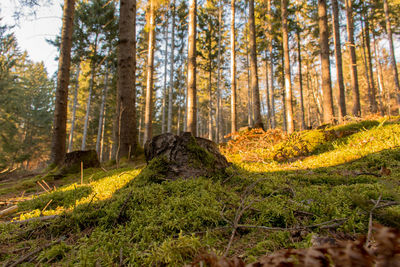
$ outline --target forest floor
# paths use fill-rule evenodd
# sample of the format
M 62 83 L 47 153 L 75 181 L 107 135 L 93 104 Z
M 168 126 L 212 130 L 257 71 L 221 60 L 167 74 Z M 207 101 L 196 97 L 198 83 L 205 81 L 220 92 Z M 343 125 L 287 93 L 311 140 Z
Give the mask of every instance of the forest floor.
M 367 233 L 371 216 L 375 222 L 400 230 L 400 117 L 348 122 L 343 125 L 299 132 L 288 136 L 278 130 L 250 130 L 239 133 L 230 141 L 219 148 L 232 164 L 223 176 L 153 183 L 148 178 L 153 174 L 144 168 L 145 164 L 143 158 L 129 164 L 121 164 L 121 168 L 91 169 L 85 170 L 82 183 L 80 174 L 70 175 L 60 180 L 54 180 L 50 174 L 18 179 L 0 180 L 0 211 L 14 204 L 18 205 L 17 211 L 0 219 L 0 260 L 6 267 L 23 263 L 29 265 L 91 265 L 109 266 L 130 264 L 136 266 L 179 266 L 192 261 L 198 254 L 211 252 L 219 255 L 236 256 L 251 263 L 261 256 L 283 248 L 306 248 L 324 240 L 354 240 L 359 236 Z

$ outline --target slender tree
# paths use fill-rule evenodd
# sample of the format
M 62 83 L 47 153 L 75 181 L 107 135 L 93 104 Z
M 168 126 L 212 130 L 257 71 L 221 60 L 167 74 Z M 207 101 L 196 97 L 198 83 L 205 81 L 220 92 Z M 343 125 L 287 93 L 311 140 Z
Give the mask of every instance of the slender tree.
M 342 59 L 341 42 L 340 36 L 339 15 L 339 11 L 338 0 L 332 0 L 332 18 L 333 24 L 335 53 L 336 75 L 336 79 L 338 90 L 339 99 L 338 97 L 339 116 L 339 120 L 343 122 L 343 118 L 347 115 L 346 107 L 344 82 L 343 73 Z
M 292 100 L 292 87 L 290 67 L 289 43 L 288 30 L 288 10 L 287 12 L 288 4 L 288 0 L 281 0 L 282 35 L 283 40 L 284 60 L 284 71 L 285 91 L 284 98 L 286 110 L 285 114 L 286 116 L 287 133 L 294 133 L 293 109 Z
M 162 110 L 162 133 L 165 133 L 166 127 L 166 117 L 167 97 L 167 75 L 168 55 L 168 20 L 167 20 L 164 26 L 164 32 L 165 46 L 164 53 L 165 51 L 164 66 L 164 76 L 163 91 Z
M 117 93 L 117 99 L 116 120 L 114 130 L 117 132 L 113 135 L 116 137 L 115 143 L 117 143 L 117 160 L 122 157 L 129 157 L 136 149 L 137 144 L 136 117 L 136 91 L 135 82 L 136 60 L 136 0 L 120 0 L 119 42 L 118 51 L 118 70 Z
M 297 47 L 298 55 L 299 75 L 299 80 L 300 94 L 300 98 L 301 118 L 301 129 L 304 130 L 306 129 L 305 115 L 304 102 L 304 97 L 303 82 L 302 65 L 301 46 L 301 37 L 300 28 L 297 28 L 297 33 L 296 31 L 297 39 Z
M 64 160 L 66 149 L 66 130 L 67 114 L 68 90 L 70 71 L 72 38 L 75 4 L 75 0 L 64 0 L 63 15 L 61 38 L 60 52 L 58 70 L 55 106 L 52 135 L 51 150 L 51 162 L 59 166 Z
M 73 149 L 73 143 L 75 126 L 76 112 L 78 100 L 79 81 L 80 69 L 80 62 L 78 62 L 77 65 L 75 80 L 74 100 L 73 104 L 72 113 L 71 124 L 69 136 L 68 147 L 68 152 L 71 152 Z
M 152 122 L 153 100 L 154 68 L 154 56 L 155 34 L 155 0 L 150 0 L 149 26 L 148 30 L 149 32 L 148 50 L 147 67 L 146 95 L 145 108 L 145 125 L 144 138 L 143 143 L 145 143 L 152 138 Z
M 197 133 L 197 119 L 196 86 L 196 27 L 197 5 L 197 0 L 190 0 L 189 5 L 189 24 L 188 47 L 188 69 L 187 73 L 188 77 L 187 94 L 187 130 L 195 136 Z
M 391 63 L 396 91 L 398 108 L 400 112 L 400 85 L 398 71 L 395 57 L 393 39 L 390 19 L 389 16 L 389 7 L 388 2 L 387 0 L 383 0 L 384 6 L 385 17 L 386 25 L 387 39 L 388 37 L 389 43 L 390 61 Z
M 109 73 L 108 64 L 106 60 L 105 72 L 104 81 L 104 88 L 103 88 L 101 104 L 99 113 L 99 117 L 98 130 L 96 142 L 96 150 L 99 156 L 99 158 L 102 158 L 101 144 L 103 139 L 104 139 L 104 130 L 105 110 L 107 97 L 108 87 L 108 77 Z
M 237 103 L 236 96 L 236 53 L 235 44 L 236 40 L 235 29 L 235 0 L 231 0 L 231 41 L 230 39 L 231 45 L 231 133 L 233 133 L 237 131 L 237 120 L 236 101 Z
M 250 54 L 251 78 L 251 85 L 253 96 L 254 123 L 254 127 L 259 128 L 263 128 L 263 125 L 261 115 L 261 110 L 259 90 L 258 75 L 257 64 L 256 41 L 255 23 L 254 10 L 254 0 L 249 0 L 249 20 Z
M 321 68 L 322 87 L 323 95 L 323 119 L 324 123 L 334 123 L 334 115 L 333 102 L 331 82 L 330 65 L 329 54 L 329 30 L 328 26 L 327 13 L 326 0 L 318 0 L 318 10 L 319 24 L 320 46 Z
M 171 44 L 170 65 L 170 78 L 169 82 L 168 99 L 168 113 L 167 128 L 167 132 L 171 133 L 172 129 L 172 113 L 173 99 L 174 77 L 174 73 L 175 73 L 174 69 L 175 55 L 174 56 L 175 50 L 175 25 L 176 7 L 175 0 L 173 0 L 172 7 L 172 21 Z
M 222 36 L 221 27 L 223 21 L 222 18 L 222 10 L 221 1 L 219 1 L 218 10 L 218 44 L 217 65 L 217 92 L 216 90 L 217 97 L 216 118 L 216 142 L 218 143 L 222 141 L 223 139 L 222 113 L 222 105 L 221 90 L 220 86 L 221 80 L 221 34 Z
M 355 47 L 354 36 L 353 8 L 352 0 L 345 0 L 346 13 L 347 17 L 347 29 L 348 41 L 350 56 L 350 66 L 351 80 L 351 84 L 353 95 L 353 111 L 352 109 L 353 116 L 360 117 L 361 115 L 360 96 L 358 78 L 357 64 Z

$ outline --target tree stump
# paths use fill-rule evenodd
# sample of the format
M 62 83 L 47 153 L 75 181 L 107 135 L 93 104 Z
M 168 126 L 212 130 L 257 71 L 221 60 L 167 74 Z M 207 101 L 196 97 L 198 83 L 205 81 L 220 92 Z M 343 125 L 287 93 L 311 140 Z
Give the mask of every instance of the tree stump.
M 220 153 L 216 144 L 209 140 L 198 137 L 193 137 L 191 133 L 186 132 L 179 136 L 169 133 L 156 136 L 145 144 L 145 154 L 148 165 L 144 171 L 149 175 L 148 179 L 154 181 L 184 179 L 201 177 L 211 177 L 217 175 L 224 174 L 226 168 L 230 165 L 224 156 Z
M 77 173 L 80 171 L 81 167 L 81 162 L 83 163 L 83 167 L 84 169 L 89 168 L 95 168 L 100 167 L 100 161 L 99 163 L 97 152 L 94 150 L 89 150 L 85 151 L 77 150 L 79 151 L 74 151 L 66 154 L 63 165 L 54 177 L 55 179 L 64 177 L 67 174 L 73 173 Z

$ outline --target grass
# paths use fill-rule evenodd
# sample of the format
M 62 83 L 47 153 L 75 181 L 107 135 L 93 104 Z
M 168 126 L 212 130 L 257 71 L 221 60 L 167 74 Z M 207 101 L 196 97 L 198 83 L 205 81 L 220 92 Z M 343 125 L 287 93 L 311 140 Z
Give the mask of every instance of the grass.
M 344 223 L 331 229 L 323 229 L 316 227 L 292 231 L 283 230 L 269 231 L 258 229 L 240 228 L 234 239 L 228 255 L 238 255 L 247 261 L 251 261 L 264 254 L 283 248 L 310 247 L 312 235 L 351 236 L 367 233 L 369 213 L 374 204 L 370 201 L 382 197 L 382 201 L 400 201 L 400 123 L 398 118 L 365 121 L 318 130 L 304 131 L 288 137 L 274 133 L 274 143 L 267 140 L 268 134 L 262 135 L 263 141 L 273 143 L 272 147 L 265 148 L 249 145 L 244 141 L 235 143 L 235 147 L 226 146 L 222 150 L 233 164 L 227 171 L 227 176 L 163 182 L 154 178 L 157 170 L 144 170 L 130 167 L 106 172 L 95 170 L 85 172 L 84 184 L 80 185 L 70 177 L 65 180 L 66 185 L 49 194 L 45 194 L 26 202 L 21 203 L 19 207 L 22 212 L 16 219 L 24 219 L 42 215 L 57 214 L 61 216 L 52 222 L 32 222 L 25 226 L 22 232 L 18 225 L 0 224 L 0 248 L 5 248 L 0 254 L 0 261 L 15 259 L 25 253 L 10 253 L 22 247 L 40 247 L 52 238 L 66 236 L 64 241 L 41 252 L 35 261 L 54 265 L 115 265 L 121 263 L 137 266 L 160 265 L 178 266 L 190 262 L 200 251 L 213 251 L 218 254 L 224 254 L 232 229 L 230 224 L 244 205 L 248 205 L 238 223 L 245 225 L 290 228 L 313 225 L 343 219 Z M 376 211 L 374 220 L 385 225 L 400 228 L 400 209 L 398 205 Z M 249 144 L 257 142 L 257 134 L 249 138 Z M 51 199 L 52 201 L 42 213 L 43 208 Z M 245 153 L 256 155 L 248 158 Z

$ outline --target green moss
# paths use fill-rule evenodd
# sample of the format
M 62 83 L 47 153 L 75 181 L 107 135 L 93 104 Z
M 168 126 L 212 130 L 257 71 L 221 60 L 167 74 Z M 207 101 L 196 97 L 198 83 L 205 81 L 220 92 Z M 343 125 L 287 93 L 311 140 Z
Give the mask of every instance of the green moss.
M 212 169 L 213 165 L 215 161 L 215 157 L 209 152 L 205 149 L 201 147 L 197 144 L 196 139 L 192 136 L 190 141 L 187 145 L 187 150 L 191 152 L 192 156 L 192 164 L 196 167 L 204 167 Z

